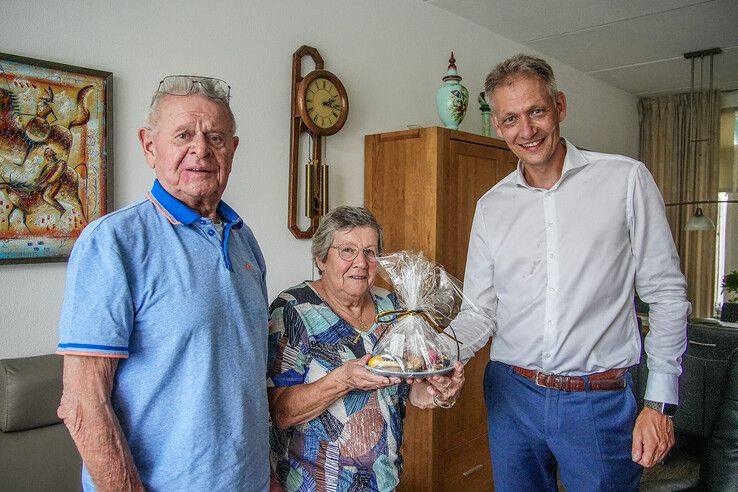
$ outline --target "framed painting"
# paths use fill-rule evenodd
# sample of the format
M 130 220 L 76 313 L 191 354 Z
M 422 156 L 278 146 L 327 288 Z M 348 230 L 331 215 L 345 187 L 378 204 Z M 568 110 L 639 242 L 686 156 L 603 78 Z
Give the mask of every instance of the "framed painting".
M 112 206 L 112 161 L 112 73 L 0 53 L 0 263 L 19 263 L 67 260 L 76 239 L 87 224 L 107 213 Z

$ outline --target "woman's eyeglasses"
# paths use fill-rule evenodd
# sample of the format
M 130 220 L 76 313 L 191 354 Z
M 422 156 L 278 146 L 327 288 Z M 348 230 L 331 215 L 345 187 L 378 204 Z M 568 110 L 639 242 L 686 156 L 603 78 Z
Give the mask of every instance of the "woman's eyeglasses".
M 227 103 L 230 97 L 230 86 L 224 81 L 218 78 L 184 75 L 173 75 L 164 77 L 160 82 L 157 92 L 171 95 L 184 96 L 188 95 L 193 92 L 196 83 L 200 86 L 202 93 L 211 98 L 224 100 Z
M 331 246 L 332 249 L 336 249 L 340 258 L 345 261 L 352 261 L 357 258 L 359 252 L 363 252 L 364 255 L 367 261 L 373 263 L 377 262 L 377 251 L 371 248 L 359 249 L 356 245 L 350 244 L 344 244 L 346 245 Z

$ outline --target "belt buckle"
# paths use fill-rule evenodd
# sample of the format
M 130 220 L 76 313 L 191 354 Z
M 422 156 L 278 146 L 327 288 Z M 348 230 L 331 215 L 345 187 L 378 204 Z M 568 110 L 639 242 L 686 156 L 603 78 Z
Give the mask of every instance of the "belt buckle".
M 567 381 L 567 377 L 558 374 L 546 373 L 540 371 L 536 371 L 536 376 L 534 381 L 537 386 L 550 389 L 554 389 L 567 391 L 565 381 Z
M 549 387 L 540 381 L 541 376 L 545 377 L 549 375 L 540 371 L 536 371 L 535 377 L 534 380 L 535 384 L 540 387 Z

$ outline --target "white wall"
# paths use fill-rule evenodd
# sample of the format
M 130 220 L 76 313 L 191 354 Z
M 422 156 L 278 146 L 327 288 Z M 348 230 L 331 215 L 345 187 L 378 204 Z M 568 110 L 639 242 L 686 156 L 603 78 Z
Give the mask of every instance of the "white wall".
M 328 139 L 327 148 L 331 169 L 331 204 L 361 204 L 363 200 L 363 135 L 402 129 L 409 125 L 439 125 L 434 104 L 435 90 L 440 86 L 450 51 L 454 50 L 459 71 L 473 97 L 462 130 L 480 133 L 480 115 L 475 97 L 490 66 L 519 51 L 530 51 L 481 27 L 417 0 L 225 0 L 220 2 L 136 0 L 67 0 L 60 2 L 33 0 L 4 0 L 0 20 L 0 51 L 19 55 L 114 72 L 114 199 L 116 209 L 135 200 L 148 190 L 153 179 L 137 144 L 136 130 L 143 121 L 150 97 L 162 75 L 186 73 L 218 76 L 232 85 L 232 105 L 238 121 L 241 142 L 225 199 L 240 212 L 253 229 L 266 255 L 270 296 L 312 275 L 308 242 L 295 240 L 286 228 L 291 59 L 292 53 L 304 43 L 318 48 L 327 67 L 342 79 L 350 98 L 350 115 L 342 132 Z M 58 316 L 64 288 L 65 264 L 0 265 L 0 358 L 48 353 L 55 349 Z M 637 156 L 638 142 L 636 99 L 551 59 L 561 87 L 568 95 L 569 113 L 562 132 L 580 146 Z

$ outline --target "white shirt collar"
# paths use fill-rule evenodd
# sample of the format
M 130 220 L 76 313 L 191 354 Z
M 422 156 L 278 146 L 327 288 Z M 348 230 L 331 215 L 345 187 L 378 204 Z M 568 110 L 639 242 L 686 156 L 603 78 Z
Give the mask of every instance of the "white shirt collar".
M 566 153 L 561 176 L 557 182 L 550 189 L 554 190 L 558 187 L 562 180 L 573 173 L 578 172 L 580 169 L 589 164 L 589 161 L 583 153 L 566 139 L 561 136 L 561 141 L 563 141 L 566 147 Z M 515 184 L 519 186 L 531 189 L 537 189 L 527 183 L 524 176 L 523 163 L 519 159 L 517 166 Z

